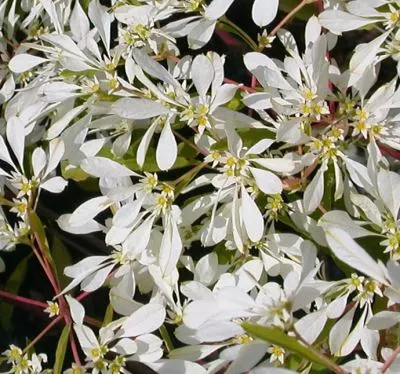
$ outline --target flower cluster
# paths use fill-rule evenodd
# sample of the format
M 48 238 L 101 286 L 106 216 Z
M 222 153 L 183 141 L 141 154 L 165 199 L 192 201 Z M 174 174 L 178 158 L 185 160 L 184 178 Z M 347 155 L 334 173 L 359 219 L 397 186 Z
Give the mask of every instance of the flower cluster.
M 400 61 L 400 1 L 383 0 L 323 1 L 302 0 L 279 24 L 275 18 L 286 1 L 254 0 L 251 17 L 259 29 L 257 42 L 225 16 L 235 0 L 87 0 L 6 0 L 0 6 L 0 158 L 0 251 L 13 251 L 19 243 L 31 246 L 53 288 L 55 299 L 40 306 L 55 322 L 66 322 L 56 351 L 70 344 L 75 362 L 64 363 L 65 373 L 139 373 L 141 367 L 159 373 L 250 373 L 254 374 L 317 373 L 322 366 L 336 373 L 395 373 L 400 371 L 399 347 L 390 337 L 398 331 L 400 295 L 400 176 L 396 170 L 400 147 L 400 66 L 384 81 L 379 74 L 392 59 Z M 60 275 L 46 240 L 47 229 L 38 217 L 42 194 L 68 194 L 70 184 L 91 184 L 91 197 L 58 217 L 57 224 L 68 235 L 94 234 L 103 239 L 107 253 L 94 252 L 62 270 L 71 282 L 62 289 Z M 243 64 L 253 81 L 250 88 L 225 77 L 226 55 L 205 50 L 215 31 L 239 36 L 253 50 L 243 55 Z M 48 359 L 12 345 L 3 354 L 10 373 L 44 373 L 41 366 Z M 372 40 L 357 46 L 348 64 L 335 61 L 335 51 L 346 31 L 371 28 Z M 103 324 L 86 315 L 83 297 L 105 287 L 109 295 L 109 304 Z M 303 44 L 283 25 L 304 7 L 315 7 L 316 14 L 307 19 Z M 281 59 L 273 58 L 271 45 L 280 51 Z M 72 296 L 72 292 L 79 287 L 83 294 Z M 57 372 L 62 372 L 63 364 L 57 360 Z M 0 257 L 0 271 L 7 269 Z

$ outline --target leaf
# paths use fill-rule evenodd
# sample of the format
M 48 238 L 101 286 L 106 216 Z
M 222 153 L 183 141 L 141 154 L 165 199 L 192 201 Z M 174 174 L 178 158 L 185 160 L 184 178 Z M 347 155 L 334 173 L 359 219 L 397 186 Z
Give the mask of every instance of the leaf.
M 277 328 L 272 328 L 244 322 L 241 326 L 251 335 L 263 340 L 280 346 L 287 349 L 303 358 L 307 359 L 316 364 L 329 368 L 335 372 L 337 372 L 337 365 L 332 361 L 313 349 L 312 347 L 303 345 L 298 342 L 296 338 L 288 336 L 285 332 Z
M 53 369 L 53 373 L 56 374 L 61 374 L 62 372 L 65 357 L 66 349 L 67 348 L 69 335 L 71 331 L 71 325 L 65 325 L 64 329 L 63 329 L 59 339 L 58 342 L 55 357 L 55 363 Z
M 113 319 L 113 315 L 114 311 L 111 303 L 108 304 L 104 317 L 102 325 L 104 327 L 111 323 Z
M 6 282 L 4 286 L 4 290 L 9 292 L 13 294 L 17 294 L 21 286 L 24 281 L 27 270 L 28 262 L 32 254 L 30 254 L 22 259 L 19 263 L 15 268 Z M 7 330 L 11 328 L 11 320 L 14 308 L 13 305 L 2 302 L 0 305 L 0 317 L 1 323 L 4 329 Z
M 57 236 L 53 236 L 53 242 L 51 248 L 51 252 L 57 269 L 58 277 L 59 282 L 62 289 L 67 286 L 70 280 L 63 274 L 64 268 L 72 264 L 72 259 L 70 254 L 68 250 L 64 245 L 62 241 Z

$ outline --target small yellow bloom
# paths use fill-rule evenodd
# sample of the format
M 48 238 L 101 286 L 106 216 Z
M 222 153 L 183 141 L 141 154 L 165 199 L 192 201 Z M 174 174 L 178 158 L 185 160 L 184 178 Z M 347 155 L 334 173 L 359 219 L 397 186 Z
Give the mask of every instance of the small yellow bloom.
M 49 314 L 49 318 L 51 318 L 55 316 L 58 316 L 60 312 L 59 306 L 57 302 L 47 301 L 48 306 L 44 311 Z

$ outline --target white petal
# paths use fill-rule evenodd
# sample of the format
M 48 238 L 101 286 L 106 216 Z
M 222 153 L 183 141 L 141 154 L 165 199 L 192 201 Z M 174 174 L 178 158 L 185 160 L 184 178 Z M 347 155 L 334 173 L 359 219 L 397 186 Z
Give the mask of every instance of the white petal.
M 257 164 L 266 168 L 277 172 L 288 173 L 289 173 L 294 170 L 295 166 L 295 164 L 292 160 L 283 158 L 259 158 L 255 159 L 251 159 L 251 161 L 257 163 Z
M 107 278 L 110 273 L 115 266 L 116 265 L 112 264 L 107 266 L 96 271 L 88 276 L 82 281 L 81 285 L 81 289 L 86 292 L 92 292 L 98 289 L 103 285 Z
M 326 28 L 332 32 L 338 34 L 342 32 L 356 29 L 372 23 L 377 22 L 373 19 L 361 17 L 356 16 L 344 11 L 338 10 L 328 10 L 321 13 L 319 17 L 319 20 L 322 26 Z
M 70 19 L 70 25 L 71 31 L 75 39 L 78 41 L 84 40 L 89 32 L 90 28 L 89 20 L 88 19 L 80 4 L 80 1 L 77 1 L 72 11 Z
M 87 173 L 93 176 L 100 178 L 106 178 L 108 177 L 112 178 L 116 178 L 132 176 L 139 176 L 125 166 L 118 163 L 110 159 L 103 157 L 89 157 L 82 161 L 80 167 Z
M 282 183 L 280 179 L 276 175 L 269 171 L 256 168 L 250 168 L 250 170 L 255 179 L 257 187 L 266 194 L 278 194 L 282 192 Z
M 303 202 L 305 213 L 309 214 L 313 212 L 320 204 L 323 197 L 324 191 L 324 173 L 323 169 L 320 169 L 306 188 L 303 198 Z
M 160 360 L 157 362 L 150 362 L 145 364 L 158 374 L 188 374 L 186 373 L 195 374 L 206 374 L 207 372 L 205 368 L 198 364 L 188 361 L 178 360 L 169 360 Z
M 60 162 L 63 156 L 65 151 L 65 147 L 64 142 L 60 138 L 56 138 L 56 139 L 51 140 L 49 144 L 49 155 L 47 167 L 44 176 L 46 176 L 54 170 L 55 170 L 58 165 Z
M 10 145 L 13 152 L 16 157 L 21 168 L 23 171 L 23 164 L 25 141 L 25 126 L 23 122 L 19 117 L 13 116 L 8 120 L 6 130 L 7 135 L 7 139 Z
M 380 330 L 387 329 L 395 325 L 400 322 L 400 314 L 399 312 L 391 311 L 381 311 L 374 315 L 368 322 L 367 327 L 372 330 Z
M 85 310 L 83 306 L 80 302 L 68 295 L 65 295 L 66 300 L 69 306 L 72 319 L 75 324 L 82 325 L 83 323 L 84 318 L 85 314 Z
M 234 0 L 213 0 L 210 4 L 206 9 L 205 13 L 205 17 L 209 19 L 216 20 L 225 14 L 229 7 L 230 7 Z
M 166 276 L 172 273 L 175 269 L 182 251 L 182 243 L 178 229 L 176 223 L 171 219 L 170 223 L 165 230 L 162 240 L 160 248 L 159 260 L 159 264 L 163 274 Z
M 154 121 L 152 124 L 146 131 L 140 142 L 137 152 L 137 161 L 138 165 L 142 168 L 145 161 L 146 154 L 151 140 L 158 125 L 158 121 Z
M 47 132 L 46 137 L 47 140 L 51 140 L 60 135 L 63 130 L 69 125 L 71 121 L 77 117 L 86 107 L 86 105 L 81 105 L 70 110 L 59 119 L 51 125 Z
M 332 227 L 326 230 L 326 238 L 329 245 L 333 252 L 337 257 L 337 258 L 353 268 L 359 271 L 384 284 L 387 284 L 384 273 L 381 267 L 361 246 L 357 244 L 351 236 L 345 231 L 341 229 Z
M 38 65 L 48 61 L 48 59 L 43 58 L 29 54 L 25 53 L 22 53 L 15 56 L 10 60 L 9 65 L 9 69 L 14 73 L 20 74 L 21 73 L 31 70 Z
M 177 144 L 170 125 L 169 121 L 167 121 L 164 126 L 161 133 L 158 143 L 156 151 L 156 159 L 158 167 L 162 170 L 167 170 L 171 168 L 174 164 L 176 160 L 178 151 Z
M 215 28 L 216 22 L 215 20 L 202 19 L 190 32 L 188 35 L 188 44 L 191 49 L 198 49 L 203 47 L 211 38 L 213 34 Z
M 214 78 L 214 69 L 210 59 L 203 55 L 197 55 L 192 64 L 191 70 L 191 74 L 192 80 L 195 86 L 200 97 L 204 98 L 208 91 Z
M 325 310 L 321 310 L 314 312 L 307 315 L 302 318 L 295 323 L 295 329 L 308 344 L 312 344 L 317 339 L 325 325 L 327 318 Z
M 71 278 L 75 278 L 88 273 L 95 270 L 102 262 L 106 261 L 109 257 L 107 256 L 90 256 L 73 265 L 65 267 L 64 272 L 64 274 Z
M 357 308 L 357 303 L 334 325 L 330 332 L 329 337 L 329 345 L 331 352 L 335 355 L 339 355 L 342 346 L 349 334 L 351 327 L 355 311 Z
M 97 29 L 99 33 L 107 52 L 109 52 L 110 44 L 110 37 L 111 23 L 114 17 L 112 13 L 109 13 L 107 7 L 101 5 L 99 0 L 94 0 L 89 3 L 88 14 L 91 21 Z
M 79 226 L 73 226 L 70 224 L 70 220 L 71 214 L 64 214 L 57 219 L 57 223 L 61 229 L 67 232 L 74 234 L 86 234 L 94 232 L 101 231 L 104 227 L 93 219 L 88 221 L 84 224 Z
M 251 241 L 256 243 L 261 240 L 264 232 L 264 224 L 263 217 L 257 205 L 254 201 L 249 195 L 246 189 L 243 187 L 241 190 L 241 197 L 242 205 L 241 205 L 243 221 L 248 235 Z
M 167 114 L 170 110 L 166 107 L 157 102 L 151 100 L 139 98 L 123 98 L 116 101 L 112 106 L 113 113 L 114 113 L 124 118 L 131 119 L 145 119 Z
M 32 158 L 32 165 L 35 177 L 39 176 L 39 175 L 46 165 L 47 161 L 47 159 L 45 151 L 40 146 L 33 151 Z
M 16 168 L 12 160 L 7 147 L 2 136 L 0 136 L 0 159 L 6 162 L 10 165 L 15 167 Z
M 69 221 L 72 226 L 79 226 L 86 223 L 95 217 L 95 216 L 109 207 L 114 203 L 106 196 L 99 196 L 86 201 L 77 208 L 72 214 Z
M 159 328 L 164 322 L 166 314 L 164 306 L 154 303 L 150 303 L 143 306 L 133 313 L 128 319 L 123 322 L 122 328 L 123 332 L 122 337 L 134 337 L 148 333 L 149 333 Z
M 400 177 L 396 172 L 387 171 L 383 169 L 379 171 L 377 181 L 378 182 L 379 194 L 386 206 L 390 211 L 394 219 L 397 220 L 400 206 Z
M 65 179 L 59 176 L 58 176 L 51 178 L 46 181 L 45 182 L 40 184 L 40 187 L 43 189 L 53 193 L 59 193 L 63 191 L 67 185 L 68 183 Z
M 277 14 L 279 4 L 279 0 L 255 0 L 252 10 L 252 17 L 254 22 L 260 27 L 264 27 L 271 23 L 275 18 Z

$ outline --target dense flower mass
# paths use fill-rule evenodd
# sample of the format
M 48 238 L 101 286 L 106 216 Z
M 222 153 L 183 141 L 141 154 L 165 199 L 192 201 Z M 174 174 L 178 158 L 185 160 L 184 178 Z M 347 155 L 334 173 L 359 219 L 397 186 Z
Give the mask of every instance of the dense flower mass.
M 29 245 L 52 289 L 54 300 L 37 301 L 0 290 L 0 299 L 29 303 L 50 322 L 44 333 L 62 321 L 65 325 L 58 340 L 55 358 L 31 350 L 44 334 L 29 339 L 25 350 L 11 340 L 0 358 L 0 371 L 20 374 L 52 372 L 69 374 L 154 372 L 164 374 L 246 373 L 257 374 L 320 373 L 400 373 L 400 280 L 400 179 L 397 160 L 400 156 L 400 1 L 384 0 L 253 0 L 250 16 L 259 30 L 256 41 L 225 15 L 237 0 L 2 0 L 0 12 L 0 255 Z M 91 191 L 56 218 L 59 229 L 74 238 L 94 233 L 106 249 L 105 253 L 91 247 L 80 260 L 61 269 L 48 241 L 52 229 L 41 222 L 40 204 L 44 195 L 62 200 L 73 184 Z M 225 76 L 226 55 L 207 49 L 215 33 L 230 41 L 233 35 L 248 45 L 240 66 L 253 78 L 249 87 Z M 108 305 L 103 322 L 86 315 L 83 299 L 101 288 L 108 290 Z M 335 51 L 352 30 L 368 36 L 347 59 L 335 60 Z M 285 26 L 295 15 L 308 9 L 303 35 L 293 35 Z M 0 258 L 0 272 L 7 271 L 8 263 Z

